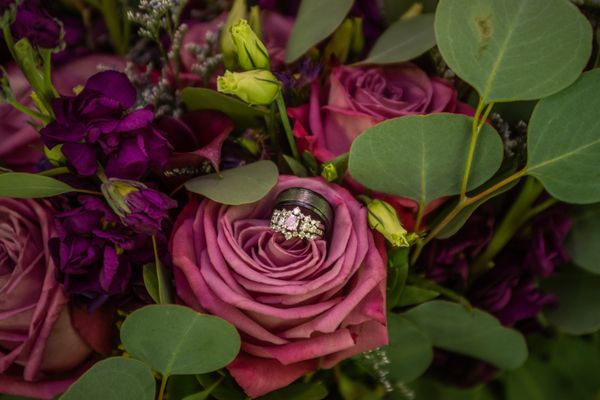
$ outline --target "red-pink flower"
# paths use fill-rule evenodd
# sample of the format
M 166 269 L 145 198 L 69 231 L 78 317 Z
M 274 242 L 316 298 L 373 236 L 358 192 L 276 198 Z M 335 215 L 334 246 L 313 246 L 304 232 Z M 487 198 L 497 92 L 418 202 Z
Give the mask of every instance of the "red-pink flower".
M 55 280 L 56 268 L 49 251 L 48 241 L 54 233 L 51 209 L 44 203 L 31 200 L 0 199 L 0 393 L 41 398 L 52 398 L 66 389 L 81 372 L 82 365 L 92 352 L 92 348 L 84 341 L 75 327 L 76 319 L 70 312 L 68 300 L 61 285 Z
M 327 183 L 322 178 L 302 178 L 283 176 L 269 195 L 257 203 L 243 206 L 226 206 L 208 200 L 190 203 L 178 218 L 171 242 L 177 292 L 182 302 L 196 309 L 222 317 L 235 325 L 242 335 L 242 352 L 227 368 L 250 397 L 256 397 L 287 385 L 308 372 L 320 368 L 330 368 L 346 357 L 387 344 L 385 304 L 385 282 L 386 270 L 385 253 L 380 240 L 375 240 L 367 225 L 366 209 L 343 188 Z M 277 194 L 290 187 L 303 187 L 319 193 L 326 198 L 334 209 L 334 219 L 329 240 L 287 240 L 280 234 L 274 233 L 268 225 Z

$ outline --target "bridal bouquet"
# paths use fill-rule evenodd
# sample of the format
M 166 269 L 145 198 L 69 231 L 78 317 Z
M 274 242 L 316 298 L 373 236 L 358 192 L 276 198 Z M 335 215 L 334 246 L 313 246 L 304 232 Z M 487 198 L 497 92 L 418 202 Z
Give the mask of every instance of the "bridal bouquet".
M 205 400 L 536 399 L 597 399 L 600 393 L 600 90 L 600 3 L 595 0 L 60 0 L 0 0 L 0 399 Z

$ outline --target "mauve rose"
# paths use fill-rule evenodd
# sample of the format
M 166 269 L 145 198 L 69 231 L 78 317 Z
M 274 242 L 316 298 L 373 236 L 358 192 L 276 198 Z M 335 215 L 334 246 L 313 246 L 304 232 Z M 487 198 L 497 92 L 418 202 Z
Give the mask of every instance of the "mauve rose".
M 178 219 L 170 243 L 173 259 L 177 292 L 182 302 L 195 309 L 219 316 L 234 324 L 242 335 L 242 351 L 228 367 L 229 371 L 249 396 L 256 397 L 287 385 L 308 372 L 319 368 L 331 368 L 346 357 L 387 344 L 385 296 L 386 263 L 383 242 L 374 238 L 367 225 L 366 209 L 344 189 L 318 178 L 302 178 L 283 176 L 270 194 L 257 203 L 243 206 L 226 206 L 207 200 L 189 203 Z M 286 241 L 281 234 L 274 233 L 268 225 L 277 194 L 290 187 L 303 187 L 319 193 L 329 201 L 335 212 L 330 239 L 324 240 L 304 241 L 300 239 Z
M 40 398 L 52 398 L 67 388 L 79 371 L 74 371 L 92 354 L 92 349 L 80 336 L 72 324 L 68 300 L 61 285 L 55 280 L 55 265 L 48 249 L 48 240 L 54 234 L 51 221 L 52 212 L 46 204 L 32 200 L 17 200 L 0 198 L 0 393 L 29 396 Z
M 0 104 L 0 160 L 3 165 L 14 170 L 30 172 L 34 170 L 35 166 L 43 158 L 43 145 L 40 137 L 35 128 L 30 125 L 30 118 L 7 104 Z M 120 69 L 124 68 L 125 64 L 124 60 L 115 56 L 95 54 L 74 60 L 56 69 L 53 74 L 53 81 L 56 88 L 62 95 L 71 95 L 75 87 L 82 84 L 97 71 L 99 65 Z M 33 106 L 30 97 L 30 86 L 16 65 L 12 64 L 7 68 L 11 85 L 17 100 L 29 106 Z
M 387 119 L 409 115 L 438 113 L 442 112 L 470 114 L 470 107 L 458 101 L 456 91 L 449 82 L 437 77 L 430 77 L 414 64 L 406 63 L 398 65 L 383 67 L 356 67 L 342 66 L 334 69 L 331 73 L 328 87 L 323 89 L 316 80 L 312 87 L 310 104 L 290 110 L 290 114 L 296 119 L 295 130 L 301 148 L 310 150 L 320 161 L 327 161 L 350 150 L 351 143 L 363 132 L 374 125 Z

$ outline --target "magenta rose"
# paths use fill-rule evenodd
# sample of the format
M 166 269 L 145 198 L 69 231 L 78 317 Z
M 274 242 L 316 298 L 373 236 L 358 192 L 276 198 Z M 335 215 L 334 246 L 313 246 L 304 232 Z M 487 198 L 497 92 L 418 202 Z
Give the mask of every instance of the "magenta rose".
M 178 219 L 171 242 L 177 292 L 181 301 L 192 308 L 219 316 L 234 324 L 242 335 L 242 351 L 228 367 L 231 374 L 250 397 L 256 397 L 285 386 L 313 369 L 332 367 L 342 360 L 358 353 L 387 344 L 385 296 L 386 260 L 381 241 L 376 242 L 367 225 L 366 209 L 340 186 L 329 184 L 320 178 L 302 178 L 283 176 L 269 195 L 257 203 L 243 206 L 225 206 L 209 200 L 189 203 Z M 329 201 L 335 212 L 330 239 L 309 241 L 298 239 L 288 240 L 268 227 L 277 194 L 290 187 L 303 187 L 319 193 Z
M 7 104 L 0 104 L 0 161 L 3 165 L 16 171 L 33 172 L 37 163 L 43 158 L 43 145 L 37 131 L 30 123 L 30 118 Z M 72 95 L 74 87 L 84 84 L 88 77 L 97 72 L 99 66 L 122 69 L 125 65 L 125 61 L 117 56 L 96 54 L 79 58 L 63 65 L 55 70 L 53 74 L 53 81 L 56 88 L 62 95 Z M 7 69 L 11 86 L 17 100 L 27 105 L 32 106 L 30 95 L 31 90 L 27 81 L 15 65 L 11 64 Z
M 318 81 L 313 84 L 310 104 L 289 111 L 296 120 L 295 132 L 301 148 L 310 150 L 320 161 L 327 161 L 350 150 L 351 143 L 368 128 L 387 119 L 409 115 L 438 113 L 442 112 L 470 114 L 470 107 L 458 101 L 456 91 L 449 82 L 437 77 L 430 77 L 414 64 L 407 63 L 386 67 L 356 67 L 342 66 L 334 69 L 331 73 L 329 84 L 326 88 L 320 88 Z
M 92 348 L 82 339 L 74 326 L 68 300 L 61 285 L 55 280 L 56 269 L 48 247 L 49 238 L 54 234 L 51 211 L 45 203 L 28 200 L 17 200 L 0 198 L 0 393 L 39 398 L 52 398 L 66 389 L 81 371 L 82 364 L 92 354 Z

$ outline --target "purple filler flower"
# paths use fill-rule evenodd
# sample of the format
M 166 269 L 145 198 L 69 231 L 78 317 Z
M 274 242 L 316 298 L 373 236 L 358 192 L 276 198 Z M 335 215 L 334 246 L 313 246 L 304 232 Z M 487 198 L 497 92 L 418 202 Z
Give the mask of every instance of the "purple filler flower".
M 110 179 L 102 184 L 102 191 L 109 204 L 115 213 L 120 217 L 123 224 L 131 228 L 136 232 L 151 235 L 157 234 L 161 229 L 163 220 L 168 217 L 168 210 L 177 206 L 177 202 L 160 192 L 149 188 L 141 183 L 133 181 L 114 179 Z
M 62 27 L 58 20 L 52 17 L 41 5 L 39 0 L 25 0 L 18 7 L 15 20 L 11 26 L 11 31 L 15 41 L 26 37 L 35 46 L 46 48 L 55 48 L 59 46 L 63 36 Z M 14 2 L 5 0 L 0 3 L 0 13 Z
M 52 106 L 57 119 L 40 131 L 44 144 L 50 148 L 62 144 L 62 151 L 68 161 L 79 175 L 90 176 L 96 174 L 98 161 L 106 166 L 105 171 L 108 177 L 138 180 L 152 167 L 163 168 L 169 157 L 172 148 L 161 132 L 153 123 L 153 112 L 148 108 L 127 112 L 134 104 L 137 96 L 135 88 L 124 74 L 116 71 L 105 71 L 94 75 L 88 80 L 82 92 L 76 96 L 62 97 L 53 101 Z
M 153 260 L 153 255 L 148 236 L 135 234 L 121 225 L 119 218 L 101 199 L 91 196 L 79 196 L 80 207 L 55 215 L 57 237 L 50 239 L 50 245 L 53 257 L 58 267 L 58 279 L 63 283 L 67 292 L 72 295 L 77 295 L 97 306 L 103 302 L 110 296 L 126 292 L 132 275 L 132 264 L 141 264 Z

